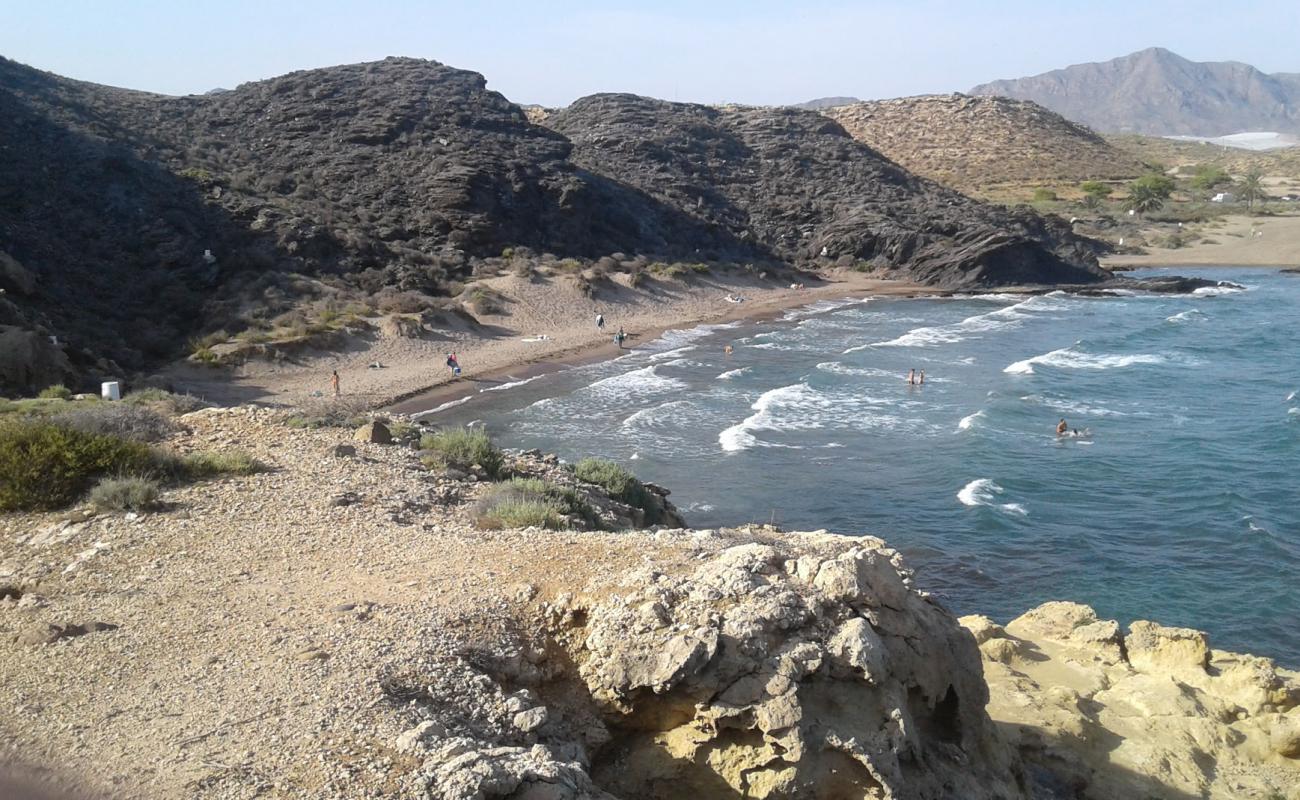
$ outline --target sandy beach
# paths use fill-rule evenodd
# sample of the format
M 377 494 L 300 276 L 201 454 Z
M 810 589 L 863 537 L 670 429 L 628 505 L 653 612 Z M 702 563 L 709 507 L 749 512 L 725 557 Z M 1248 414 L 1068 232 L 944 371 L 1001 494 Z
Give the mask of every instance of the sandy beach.
M 1148 247 L 1145 255 L 1118 255 L 1102 259 L 1102 266 L 1276 266 L 1289 267 L 1300 266 L 1300 214 L 1273 216 L 1228 216 L 1219 221 L 1197 225 L 1194 229 L 1205 238 L 1182 248 L 1172 249 Z
M 380 329 L 353 334 L 340 352 L 306 352 L 278 362 L 252 361 L 232 369 L 178 364 L 162 374 L 175 388 L 221 404 L 256 402 L 287 406 L 331 394 L 331 371 L 339 371 L 341 395 L 361 406 L 413 413 L 476 391 L 489 384 L 516 380 L 565 365 L 617 355 L 614 334 L 622 327 L 628 336 L 624 347 L 634 348 L 655 339 L 666 330 L 763 316 L 824 300 L 865 296 L 910 296 L 939 293 L 933 288 L 903 281 L 887 280 L 847 270 L 835 270 L 813 281 L 803 276 L 804 288 L 781 285 L 740 272 L 647 281 L 636 287 L 627 286 L 627 275 L 614 275 L 588 298 L 570 275 L 501 276 L 476 283 L 498 296 L 503 313 L 484 314 L 474 322 L 450 312 L 425 325 L 418 336 L 385 335 Z M 455 352 L 463 370 L 459 379 L 444 364 L 449 352 Z M 595 326 L 598 313 L 606 318 L 603 330 Z

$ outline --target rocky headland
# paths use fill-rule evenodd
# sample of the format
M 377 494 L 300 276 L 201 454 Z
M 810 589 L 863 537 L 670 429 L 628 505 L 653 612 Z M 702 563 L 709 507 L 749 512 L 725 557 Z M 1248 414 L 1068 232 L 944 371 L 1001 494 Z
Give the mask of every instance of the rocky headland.
M 1073 603 L 1050 603 L 1002 626 L 983 617 L 956 618 L 914 581 L 898 554 L 879 538 L 755 527 L 704 531 L 681 527 L 663 489 L 637 500 L 661 521 L 647 530 L 647 516 L 542 453 L 508 453 L 493 469 L 441 467 L 412 446 L 419 432 L 399 419 L 384 426 L 297 428 L 291 411 L 236 406 L 175 416 L 162 446 L 177 453 L 242 448 L 266 467 L 260 472 L 167 489 L 160 507 L 148 513 L 101 512 L 91 508 L 0 516 L 0 694 L 5 763 L 29 780 L 109 797 L 207 797 L 700 798 L 1259 798 L 1300 798 L 1300 676 L 1263 659 L 1214 651 L 1202 633 L 1136 621 L 1126 630 Z M 497 528 L 482 522 L 483 498 L 496 490 L 492 472 L 567 485 L 593 509 L 583 524 L 613 531 Z
M 1097 243 L 1074 234 L 1064 221 L 980 203 L 906 171 L 813 110 L 717 108 L 617 95 L 586 97 L 534 124 L 524 110 L 487 88 L 483 76 L 430 61 L 394 59 L 299 72 L 213 94 L 174 98 L 74 81 L 0 59 L 0 318 L 0 335 L 8 344 L 0 361 L 0 391 L 33 392 L 53 382 L 136 375 L 191 351 L 205 354 L 206 340 L 283 338 L 331 329 L 336 320 L 451 309 L 481 316 L 476 280 L 559 262 L 597 284 L 607 273 L 638 273 L 657 263 L 683 270 L 750 269 L 768 276 L 840 265 L 942 288 L 1100 282 L 1107 276 L 1096 264 Z

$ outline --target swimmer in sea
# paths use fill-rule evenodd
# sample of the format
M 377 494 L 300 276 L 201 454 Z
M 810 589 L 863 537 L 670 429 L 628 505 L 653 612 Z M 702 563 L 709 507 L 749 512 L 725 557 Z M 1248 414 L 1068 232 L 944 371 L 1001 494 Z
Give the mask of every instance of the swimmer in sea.
M 925 382 L 925 371 L 923 368 L 919 373 L 918 382 L 917 380 L 918 385 L 923 385 Z
M 1062 436 L 1066 434 L 1069 428 L 1064 418 L 1062 418 L 1056 428 L 1056 433 L 1058 436 Z
M 733 345 L 727 344 L 724 348 L 724 354 L 730 356 L 733 352 Z
M 907 383 L 910 385 L 914 385 L 916 381 L 915 380 L 915 369 L 910 369 L 907 378 Z

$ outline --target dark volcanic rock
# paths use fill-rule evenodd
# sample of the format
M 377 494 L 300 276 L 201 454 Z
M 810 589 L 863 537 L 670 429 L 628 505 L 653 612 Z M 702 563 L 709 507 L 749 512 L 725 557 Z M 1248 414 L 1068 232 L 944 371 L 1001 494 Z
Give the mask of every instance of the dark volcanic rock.
M 840 125 L 814 112 L 785 108 L 718 108 L 660 101 L 626 94 L 605 94 L 584 98 L 548 117 L 547 124 L 570 137 L 576 147 L 571 159 L 582 166 L 628 184 L 704 223 L 714 234 L 698 251 L 698 257 L 729 256 L 727 241 L 749 242 L 771 258 L 798 263 L 845 257 L 897 269 L 912 279 L 944 288 L 1061 282 L 1084 283 L 1103 280 L 1107 275 L 1096 266 L 1092 242 L 1073 235 L 1064 221 L 1044 219 L 1025 209 L 1008 212 L 978 202 L 909 173 L 851 137 Z
M 0 59 L 0 249 L 11 308 L 3 325 L 57 339 L 74 373 L 120 374 L 175 357 L 191 333 L 225 327 L 233 332 L 334 292 L 374 293 L 382 289 L 439 294 L 471 273 L 475 260 L 520 246 L 564 256 L 597 257 L 619 252 L 670 260 L 778 261 L 827 264 L 841 256 L 899 270 L 902 275 L 942 287 L 1100 281 L 1090 241 L 1075 237 L 1063 222 L 986 206 L 906 173 L 818 114 L 785 109 L 714 109 L 612 94 L 587 98 L 547 120 L 554 130 L 532 124 L 521 109 L 487 88 L 482 76 L 428 61 L 399 59 L 300 72 L 210 95 L 167 97 L 73 81 Z M 20 367 L 0 373 L 0 392 L 33 391 L 53 375 Z

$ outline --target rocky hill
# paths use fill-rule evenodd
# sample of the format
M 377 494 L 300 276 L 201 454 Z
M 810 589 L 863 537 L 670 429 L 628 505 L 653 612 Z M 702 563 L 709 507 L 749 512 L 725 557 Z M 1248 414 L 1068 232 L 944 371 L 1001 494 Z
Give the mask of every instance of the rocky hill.
M 428 61 L 394 59 L 301 72 L 202 96 L 166 97 L 73 81 L 0 59 L 0 289 L 0 337 L 15 344 L 0 361 L 0 391 L 31 391 L 66 373 L 117 375 L 176 356 L 188 335 L 220 327 L 234 332 L 278 317 L 308 300 L 370 301 L 381 292 L 406 292 L 429 298 L 455 290 L 483 262 L 510 248 L 587 259 L 623 252 L 670 261 L 824 263 L 843 256 L 944 286 L 1099 280 L 1090 243 L 1027 211 L 1011 214 L 984 207 L 908 175 L 814 112 L 710 110 L 622 96 L 591 97 L 556 115 L 554 130 L 533 124 L 520 108 L 486 87 L 482 76 Z
M 997 185 L 1039 185 L 1095 179 L 1121 179 L 1139 176 L 1144 169 L 1137 160 L 1110 145 L 1094 132 L 1032 102 L 996 97 L 977 97 L 955 94 L 922 96 L 870 102 L 859 102 L 826 109 L 821 112 L 842 125 L 852 136 L 915 173 L 972 194 Z
M 972 88 L 971 95 L 997 95 L 1034 102 L 1102 132 L 1166 135 L 1218 136 L 1248 131 L 1300 132 L 1300 77 L 1294 74 L 1266 74 L 1247 64 L 1236 62 L 1193 62 L 1163 48 L 1151 48 L 1105 62 L 1075 65 L 1031 77 L 993 81 Z
M 783 260 L 799 263 L 822 259 L 869 263 L 927 284 L 955 288 L 963 286 L 1093 282 L 1103 277 L 1092 264 L 1089 241 L 1073 235 L 1063 221 L 986 205 L 911 174 L 854 139 L 839 125 L 817 113 L 787 108 L 716 107 L 668 102 L 626 94 L 603 94 L 584 98 L 553 114 L 546 122 L 574 142 L 573 162 L 588 170 L 609 176 L 683 212 L 722 239 L 752 243 Z

